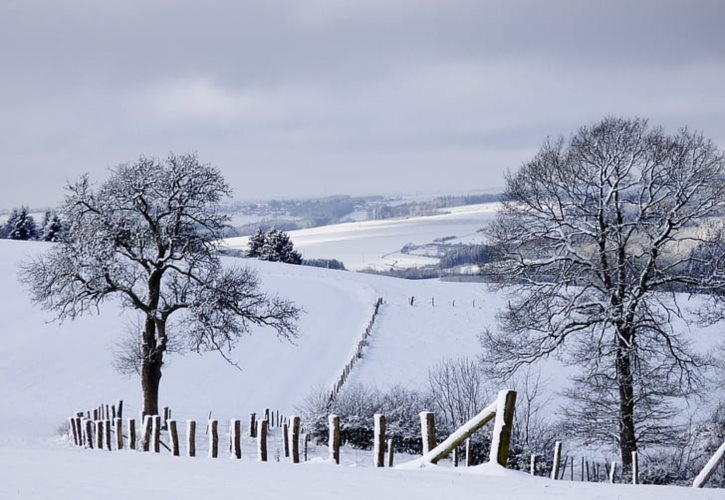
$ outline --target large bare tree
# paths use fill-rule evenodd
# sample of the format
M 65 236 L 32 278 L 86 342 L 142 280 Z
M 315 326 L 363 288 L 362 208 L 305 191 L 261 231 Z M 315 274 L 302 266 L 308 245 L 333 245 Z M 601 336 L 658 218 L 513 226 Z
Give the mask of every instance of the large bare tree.
M 496 284 L 511 293 L 508 305 L 500 314 L 500 328 L 483 333 L 488 358 L 506 373 L 550 355 L 557 355 L 584 364 L 593 386 L 608 386 L 615 409 L 616 428 L 609 431 L 620 447 L 622 463 L 629 469 L 633 450 L 637 450 L 639 413 L 650 408 L 652 416 L 668 414 L 655 404 L 662 387 L 675 385 L 684 389 L 695 383 L 701 361 L 691 350 L 681 332 L 673 328 L 673 318 L 683 318 L 687 313 L 678 302 L 685 291 L 712 294 L 723 293 L 723 276 L 717 274 L 717 241 L 722 233 L 704 227 L 719 224 L 725 198 L 725 161 L 722 153 L 702 135 L 684 129 L 671 136 L 659 128 L 650 128 L 645 120 L 610 118 L 581 129 L 568 139 L 548 139 L 533 159 L 507 177 L 506 200 L 489 233 L 500 259 L 483 270 Z
M 110 178 L 95 189 L 85 176 L 69 187 L 61 212 L 68 229 L 60 242 L 42 256 L 24 266 L 21 275 L 36 302 L 55 313 L 58 320 L 71 319 L 96 310 L 110 298 L 116 297 L 124 307 L 138 311 L 143 317 L 139 357 L 144 410 L 147 414 L 158 414 L 159 387 L 165 354 L 171 344 L 197 350 L 219 350 L 223 355 L 252 324 L 269 326 L 284 338 L 295 337 L 299 309 L 291 302 L 262 292 L 256 272 L 248 268 L 222 267 L 217 248 L 228 219 L 217 207 L 231 192 L 217 168 L 200 163 L 195 155 L 171 155 L 163 161 L 143 157 L 134 163 L 121 165 L 113 169 Z

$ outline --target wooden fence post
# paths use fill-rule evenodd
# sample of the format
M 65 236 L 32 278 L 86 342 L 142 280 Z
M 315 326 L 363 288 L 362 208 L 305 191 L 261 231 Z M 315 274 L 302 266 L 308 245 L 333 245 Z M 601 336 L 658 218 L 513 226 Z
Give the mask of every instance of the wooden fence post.
M 93 421 L 89 419 L 84 420 L 85 434 L 85 440 L 86 446 L 90 449 L 94 448 L 93 441 L 94 443 L 93 428 Z
M 556 440 L 555 444 L 553 461 L 551 474 L 550 478 L 556 480 L 559 478 L 559 474 L 561 455 L 561 442 Z
M 152 418 L 152 433 L 153 451 L 156 453 L 160 453 L 160 443 L 161 421 L 161 417 L 158 415 L 154 415 Z
M 256 413 L 252 412 L 249 417 L 249 426 L 248 437 L 253 438 L 257 437 L 256 436 Z
M 187 420 L 187 457 L 195 457 L 196 455 L 195 439 L 196 429 L 196 422 L 193 420 Z
M 452 456 L 452 466 L 454 467 L 458 467 L 459 465 L 459 447 L 457 447 L 453 449 Z
M 74 417 L 69 417 L 68 420 L 70 428 L 70 433 L 72 438 L 75 445 L 78 446 L 79 442 L 78 434 Z
M 617 463 L 613 461 L 612 463 L 611 461 L 611 465 L 609 473 L 609 479 L 610 483 L 614 483 L 615 481 Z
M 467 438 L 465 442 L 465 466 L 467 467 L 471 466 L 471 442 L 470 438 Z
M 693 483 L 693 488 L 703 488 L 715 472 L 720 462 L 725 459 L 725 441 L 708 461 L 703 469 L 696 477 Z
M 119 400 L 117 408 L 117 418 L 123 418 L 123 400 Z
M 537 455 L 532 453 L 530 461 L 530 475 L 535 476 Z
M 232 419 L 230 423 L 230 435 L 232 444 L 233 452 L 233 456 L 238 459 L 242 458 L 241 457 L 241 421 L 237 419 Z
M 291 453 L 292 463 L 299 463 L 300 461 L 299 445 L 300 431 L 300 416 L 292 416 L 291 419 L 290 434 L 291 432 Z
M 209 457 L 212 458 L 218 458 L 218 420 L 209 420 Z
M 151 415 L 144 415 L 143 420 L 144 433 L 143 436 L 143 444 L 142 442 L 144 452 L 149 452 L 150 448 L 152 428 L 152 419 Z
M 111 451 L 112 447 L 111 442 L 111 422 L 108 418 L 105 421 L 105 441 L 107 449 L 107 450 Z
M 308 460 L 308 445 L 310 438 L 309 434 L 305 433 L 303 438 L 304 448 L 304 461 L 307 462 Z
M 290 456 L 289 441 L 289 431 L 287 423 L 283 423 L 282 425 L 283 443 L 283 449 L 284 457 L 287 458 Z
M 128 419 L 127 424 L 128 428 L 129 440 L 129 449 L 136 450 L 136 427 L 134 419 Z
M 339 416 L 332 414 L 328 416 L 329 432 L 329 448 L 330 458 L 335 461 L 336 465 L 340 463 L 340 423 Z
M 171 419 L 167 421 L 167 426 L 169 433 L 171 451 L 173 456 L 179 456 L 179 444 L 177 428 L 177 424 L 175 420 Z
M 498 393 L 496 414 L 489 457 L 489 461 L 500 465 L 506 467 L 508 459 L 508 454 L 511 438 L 516 397 L 516 392 L 512 390 L 503 390 Z
M 269 419 L 265 418 L 261 422 L 257 436 L 258 460 L 261 462 L 267 462 L 267 436 L 269 424 L 270 423 Z
M 421 424 L 421 429 L 423 453 L 425 455 L 436 447 L 436 434 L 434 413 L 428 411 L 424 411 L 419 413 Z
M 637 483 L 638 485 L 638 468 L 639 470 L 638 463 L 638 455 L 637 451 L 632 451 L 632 484 L 636 485 Z
M 164 406 L 163 411 L 162 429 L 167 429 L 167 423 L 170 418 L 171 418 L 171 411 L 169 407 L 165 407 Z
M 385 416 L 381 414 L 374 414 L 374 467 L 384 467 L 385 463 L 385 447 L 386 421 Z
M 393 441 L 392 439 L 388 439 L 387 444 L 387 450 L 388 456 L 387 460 L 388 466 L 392 468 L 394 464 L 394 450 Z
M 96 423 L 96 445 L 97 449 L 102 450 L 104 447 L 104 433 L 105 435 L 104 426 L 104 421 L 99 419 Z
M 114 425 L 116 437 L 116 449 L 121 451 L 124 447 L 124 441 L 122 425 L 122 419 L 117 416 L 114 420 Z

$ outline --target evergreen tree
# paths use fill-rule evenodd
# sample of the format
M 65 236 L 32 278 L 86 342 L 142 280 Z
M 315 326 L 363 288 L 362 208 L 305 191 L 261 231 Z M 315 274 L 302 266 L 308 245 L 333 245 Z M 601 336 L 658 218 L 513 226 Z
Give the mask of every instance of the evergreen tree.
M 49 211 L 46 211 L 44 218 L 41 240 L 48 242 L 58 242 L 63 229 L 63 225 L 58 215 Z
M 249 247 L 248 256 L 250 257 L 259 258 L 260 256 L 266 240 L 266 233 L 261 230 L 263 229 L 258 228 L 257 232 L 249 238 Z
M 27 207 L 22 206 L 19 210 L 14 209 L 7 223 L 8 230 L 8 238 L 16 240 L 29 240 L 38 238 L 38 233 L 36 224 L 33 217 L 29 215 Z
M 257 258 L 261 260 L 294 264 L 302 264 L 302 255 L 295 250 L 292 242 L 286 232 L 274 229 L 264 233 L 260 228 L 249 240 L 249 247 L 248 256 Z

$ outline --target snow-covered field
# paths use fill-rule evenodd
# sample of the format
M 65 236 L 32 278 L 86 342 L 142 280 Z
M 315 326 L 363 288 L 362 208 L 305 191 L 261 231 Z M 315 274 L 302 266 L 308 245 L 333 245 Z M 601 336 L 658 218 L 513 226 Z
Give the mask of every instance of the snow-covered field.
M 366 466 L 371 460 L 367 453 L 343 449 L 343 465 L 337 467 L 321 459 L 326 451 L 322 448 L 311 449 L 312 461 L 299 465 L 255 462 L 252 442 L 246 442 L 241 462 L 224 457 L 213 461 L 201 455 L 194 459 L 130 452 L 79 451 L 60 438 L 57 431 L 72 411 L 124 399 L 126 416 L 138 413 L 141 392 L 136 379 L 118 375 L 112 367 L 112 348 L 130 318 L 108 305 L 101 315 L 59 325 L 46 323 L 48 316 L 32 306 L 16 277 L 17 265 L 47 248 L 46 244 L 0 240 L 0 382 L 0 499 L 32 499 L 226 498 L 245 495 L 254 498 L 450 498 L 461 496 L 506 498 L 637 499 L 725 498 L 723 490 L 694 491 L 681 488 L 558 482 L 488 467 L 455 470 L 445 467 L 428 470 L 376 470 Z M 429 366 L 445 358 L 478 354 L 477 333 L 493 324 L 495 309 L 505 299 L 487 292 L 480 284 L 415 281 L 289 265 L 227 259 L 229 264 L 248 264 L 257 268 L 265 286 L 295 300 L 306 309 L 300 324 L 301 336 L 294 345 L 278 340 L 269 332 L 260 330 L 242 340 L 232 356 L 243 369 L 239 371 L 214 354 L 175 356 L 167 364 L 161 388 L 161 404 L 172 408 L 174 418 L 205 420 L 209 412 L 222 423 L 233 417 L 245 419 L 249 412 L 272 408 L 290 415 L 310 391 L 331 385 L 349 357 L 371 313 L 375 299 L 381 295 L 385 301 L 365 355 L 353 373 L 351 380 L 384 387 L 397 383 L 415 387 L 423 383 Z M 714 330 L 694 332 L 701 336 L 714 336 Z M 415 306 L 409 306 L 409 296 L 416 296 Z M 280 439 L 275 429 L 272 439 Z
M 482 241 L 483 237 L 478 231 L 494 218 L 499 203 L 488 203 L 442 209 L 443 213 L 439 215 L 413 217 L 401 219 L 373 220 L 346 223 L 293 231 L 289 233 L 296 249 L 300 250 L 304 258 L 333 258 L 343 261 L 347 269 L 358 270 L 367 268 L 382 269 L 415 267 L 428 264 L 435 264 L 437 259 L 422 256 L 403 254 L 399 250 L 408 243 L 419 245 L 430 243 L 439 238 L 454 236 L 448 243 L 473 243 Z M 247 249 L 248 237 L 226 239 L 227 244 L 232 248 Z

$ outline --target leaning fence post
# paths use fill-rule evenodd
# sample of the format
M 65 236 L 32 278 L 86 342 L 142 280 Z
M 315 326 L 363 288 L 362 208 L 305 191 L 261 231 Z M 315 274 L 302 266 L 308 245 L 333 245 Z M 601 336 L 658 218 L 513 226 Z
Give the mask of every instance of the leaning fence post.
M 169 432 L 170 444 L 173 457 L 174 456 L 179 456 L 179 444 L 177 428 L 177 424 L 175 420 L 171 419 L 167 421 L 167 427 Z
M 124 447 L 124 442 L 122 424 L 122 419 L 117 416 L 114 420 L 114 425 L 116 437 L 116 449 L 121 451 Z
M 637 483 L 638 485 L 638 455 L 637 451 L 632 451 L 632 484 L 636 485 Z
M 187 420 L 187 456 L 191 457 L 195 457 L 196 453 L 195 440 L 196 426 L 196 422 L 193 420 Z
M 136 427 L 134 419 L 128 419 L 127 424 L 128 428 L 129 440 L 129 449 L 136 449 Z
M 335 461 L 336 465 L 340 463 L 340 423 L 339 416 L 332 414 L 328 416 L 329 432 L 329 446 L 330 458 Z
M 154 415 L 152 418 L 152 431 L 153 451 L 156 453 L 160 453 L 160 441 L 161 421 L 161 417 L 158 415 Z
M 375 467 L 384 467 L 385 463 L 385 446 L 386 420 L 384 415 L 380 414 L 374 414 L 374 463 Z
M 551 479 L 557 480 L 559 477 L 559 473 L 561 454 L 561 442 L 556 440 L 555 445 L 553 462 L 552 464 Z
M 516 392 L 512 390 L 503 390 L 498 393 L 497 406 L 492 439 L 489 460 L 502 466 L 506 467 L 508 459 L 508 454 L 511 438 L 516 397 Z
M 270 420 L 265 418 L 261 422 L 257 436 L 258 453 L 258 457 L 259 461 L 263 462 L 267 462 L 267 436 Z
M 436 434 L 434 413 L 428 411 L 424 411 L 419 413 L 421 424 L 421 430 L 423 450 L 423 455 L 426 455 L 428 452 L 436 447 Z
M 300 459 L 299 448 L 300 426 L 300 416 L 291 416 L 291 425 L 290 429 L 291 437 L 291 453 L 292 463 L 299 463 Z
M 708 461 L 703 469 L 696 477 L 693 483 L 693 488 L 703 488 L 704 486 L 716 471 L 719 464 L 725 457 L 725 441 Z
M 218 420 L 209 420 L 209 426 L 210 431 L 209 434 L 209 458 L 218 458 Z
M 230 423 L 230 435 L 232 443 L 233 451 L 234 458 L 241 459 L 241 421 L 237 419 L 232 419 Z

